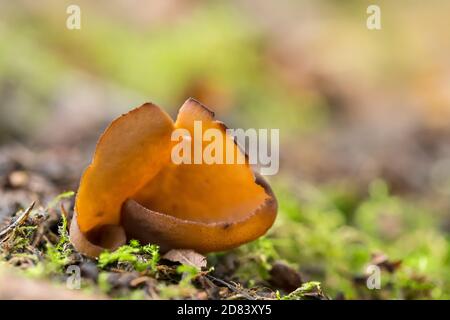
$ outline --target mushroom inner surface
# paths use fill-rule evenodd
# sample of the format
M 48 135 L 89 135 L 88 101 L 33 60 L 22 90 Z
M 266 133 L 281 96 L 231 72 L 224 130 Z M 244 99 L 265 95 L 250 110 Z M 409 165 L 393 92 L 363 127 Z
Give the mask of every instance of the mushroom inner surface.
M 257 210 L 264 202 L 269 197 L 261 186 L 255 183 L 255 178 L 247 164 L 240 165 L 236 164 L 210 165 L 203 164 L 195 165 L 178 165 L 170 164 L 165 167 L 142 189 L 132 198 L 145 207 L 151 210 L 176 217 L 185 220 L 209 223 L 218 222 L 233 222 L 243 220 Z

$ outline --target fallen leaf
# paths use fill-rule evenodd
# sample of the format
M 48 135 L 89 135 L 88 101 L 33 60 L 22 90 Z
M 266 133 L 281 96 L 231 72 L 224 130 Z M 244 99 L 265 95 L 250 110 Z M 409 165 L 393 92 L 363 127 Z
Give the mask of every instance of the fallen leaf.
M 207 262 L 206 257 L 192 250 L 184 249 L 173 249 L 168 252 L 164 254 L 162 258 L 173 262 L 178 262 L 187 265 L 196 267 L 199 269 L 205 268 L 207 266 Z
M 299 272 L 294 269 L 286 264 L 282 262 L 275 262 L 272 267 L 270 271 L 270 276 L 271 276 L 269 280 L 271 284 L 275 287 L 283 290 L 289 293 L 295 290 L 302 285 L 302 280 Z

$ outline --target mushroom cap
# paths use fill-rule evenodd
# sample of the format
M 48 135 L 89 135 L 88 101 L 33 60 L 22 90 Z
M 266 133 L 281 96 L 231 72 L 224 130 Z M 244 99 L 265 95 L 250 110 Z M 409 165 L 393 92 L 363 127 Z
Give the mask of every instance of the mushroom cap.
M 193 99 L 188 99 L 180 109 L 175 124 L 165 112 L 155 105 L 147 103 L 114 120 L 99 140 L 93 160 L 82 177 L 75 204 L 75 212 L 70 231 L 70 238 L 77 250 L 89 256 L 96 257 L 105 249 L 112 250 L 125 243 L 127 238 L 160 245 L 162 251 L 181 248 L 192 249 L 203 253 L 226 250 L 255 239 L 264 234 L 274 222 L 277 210 L 276 198 L 266 181 L 250 167 L 246 155 L 242 153 L 232 137 L 228 135 L 224 124 L 214 120 L 214 113 Z M 191 154 L 195 152 L 195 146 L 200 146 L 202 153 L 208 146 L 208 142 L 195 134 L 195 121 L 201 121 L 203 131 L 213 128 L 220 133 L 213 141 L 219 145 L 215 152 L 243 159 L 241 163 L 219 164 L 174 164 L 171 160 L 171 152 L 176 142 L 170 140 L 175 129 L 183 129 L 191 135 Z

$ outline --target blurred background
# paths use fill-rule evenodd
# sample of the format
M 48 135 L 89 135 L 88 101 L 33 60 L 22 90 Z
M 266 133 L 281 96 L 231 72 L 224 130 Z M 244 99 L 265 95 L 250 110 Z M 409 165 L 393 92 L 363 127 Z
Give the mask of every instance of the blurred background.
M 280 174 L 270 178 L 279 199 L 280 215 L 268 238 L 277 258 L 296 265 L 306 280 L 319 280 L 331 297 L 360 298 L 449 298 L 450 294 L 450 1 L 398 1 L 252 0 L 218 1 L 182 0 L 123 1 L 0 1 L 0 218 L 35 199 L 45 202 L 63 190 L 76 190 L 83 168 L 88 164 L 98 136 L 113 118 L 147 101 L 154 102 L 174 116 L 182 103 L 191 96 L 208 106 L 231 128 L 280 128 Z M 367 264 L 372 262 L 383 267 L 383 290 L 369 291 L 361 284 Z M 366 9 L 372 3 L 381 7 L 382 30 L 368 30 Z M 81 9 L 81 30 L 66 29 L 67 7 L 76 3 Z

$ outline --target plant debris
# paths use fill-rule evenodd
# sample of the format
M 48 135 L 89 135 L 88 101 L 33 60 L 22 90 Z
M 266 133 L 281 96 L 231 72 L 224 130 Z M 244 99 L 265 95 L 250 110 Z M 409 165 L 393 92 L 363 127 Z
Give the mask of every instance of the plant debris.
M 0 241 L 2 242 L 6 240 L 7 239 L 7 235 L 17 227 L 21 225 L 27 220 L 29 215 L 35 204 L 35 202 L 33 202 L 16 220 L 7 227 L 4 230 L 0 231 L 0 238 L 4 237 L 5 238 Z
M 295 290 L 301 286 L 303 282 L 302 281 L 300 273 L 294 269 L 283 262 L 278 261 L 273 264 L 271 269 L 269 273 L 270 273 L 270 278 L 269 282 L 275 287 L 283 290 L 289 293 Z
M 0 236 L 0 274 L 0 297 L 29 297 L 25 293 L 1 292 L 19 284 L 26 284 L 43 298 L 76 297 L 102 299 L 222 299 L 226 300 L 309 299 L 377 299 L 393 297 L 404 299 L 422 299 L 441 295 L 435 274 L 422 271 L 428 266 L 435 267 L 438 259 L 445 259 L 445 244 L 435 232 L 416 230 L 422 242 L 414 242 L 407 232 L 403 237 L 413 245 L 411 253 L 394 251 L 381 242 L 367 236 L 378 231 L 374 215 L 378 212 L 405 212 L 405 217 L 416 214 L 407 203 L 391 196 L 381 181 L 371 185 L 369 197 L 351 205 L 357 214 L 353 223 L 366 230 L 364 235 L 341 219 L 342 213 L 330 205 L 331 201 L 350 201 L 333 195 L 329 196 L 323 191 L 320 201 L 310 192 L 299 201 L 295 197 L 279 188 L 282 219 L 269 235 L 231 251 L 203 256 L 194 252 L 175 250 L 165 257 L 159 250 L 158 246 L 133 240 L 113 251 L 104 251 L 97 260 L 79 253 L 70 243 L 67 230 L 74 211 L 74 192 L 53 193 L 58 189 L 64 191 L 66 184 L 57 179 L 43 182 L 50 187 L 43 193 L 37 194 L 26 185 L 19 185 L 13 190 L 1 185 L 3 194 L 15 193 L 24 195 L 3 207 Z M 367 281 L 373 274 L 367 272 L 367 265 L 377 265 L 381 271 L 381 290 L 368 290 Z M 21 166 L 20 171 L 31 172 L 26 166 Z M 12 281 L 6 286 L 5 277 Z M 28 173 L 30 177 L 37 173 Z
M 195 267 L 199 270 L 207 266 L 207 262 L 206 257 L 192 250 L 182 249 L 173 249 L 163 255 L 163 259 Z
M 40 296 L 44 299 L 53 299 L 61 297 L 72 298 L 96 298 L 163 299 L 179 298 L 194 299 L 268 299 L 267 295 L 260 295 L 258 290 L 244 288 L 241 284 L 220 279 L 212 275 L 213 269 L 202 271 L 207 265 L 206 257 L 192 250 L 171 250 L 161 257 L 158 246 L 152 244 L 142 245 L 137 240 L 133 240 L 114 251 L 101 253 L 98 259 L 89 258 L 78 253 L 69 241 L 67 216 L 70 216 L 62 203 L 73 197 L 73 192 L 65 192 L 55 197 L 46 207 L 38 206 L 34 202 L 25 210 L 21 211 L 1 232 L 2 238 L 0 249 L 0 257 L 3 262 L 0 266 L 0 270 L 8 270 L 14 266 L 20 271 L 14 277 L 18 283 L 32 283 L 37 292 L 44 289 L 47 293 Z M 74 274 L 80 276 L 78 292 L 73 292 L 73 288 L 66 289 Z M 54 282 L 55 289 L 50 289 L 46 279 Z M 7 297 L 9 293 L 0 289 L 0 295 Z M 33 294 L 19 296 L 25 298 L 32 298 Z M 16 282 L 12 282 L 7 288 L 12 288 Z M 268 297 L 275 299 L 275 292 Z M 60 202 L 59 210 L 55 210 Z

